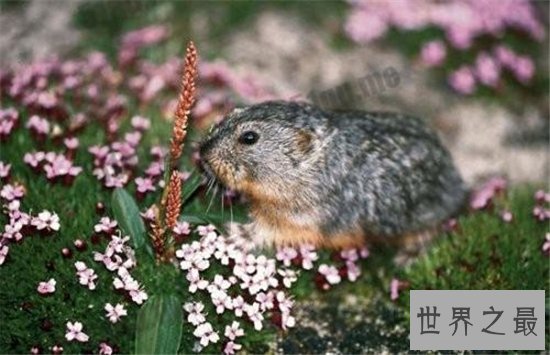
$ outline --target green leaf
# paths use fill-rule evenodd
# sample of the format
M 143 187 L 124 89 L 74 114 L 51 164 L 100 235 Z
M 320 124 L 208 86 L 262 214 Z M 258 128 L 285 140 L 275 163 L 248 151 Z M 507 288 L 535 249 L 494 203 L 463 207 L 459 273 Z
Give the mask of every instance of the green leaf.
M 143 247 L 145 243 L 146 232 L 144 224 L 141 218 L 137 204 L 129 193 L 125 190 L 121 188 L 118 188 L 114 190 L 112 197 L 112 207 L 115 218 L 124 234 L 126 234 L 130 236 L 133 242 L 135 250 Z
M 182 335 L 183 321 L 182 307 L 179 298 L 174 295 L 153 295 L 139 311 L 137 319 L 135 339 L 135 354 L 176 354 L 180 345 Z
M 202 182 L 202 177 L 200 173 L 196 172 L 196 170 L 192 172 L 190 176 L 183 184 L 182 199 L 182 203 L 185 203 L 196 191 L 200 186 Z

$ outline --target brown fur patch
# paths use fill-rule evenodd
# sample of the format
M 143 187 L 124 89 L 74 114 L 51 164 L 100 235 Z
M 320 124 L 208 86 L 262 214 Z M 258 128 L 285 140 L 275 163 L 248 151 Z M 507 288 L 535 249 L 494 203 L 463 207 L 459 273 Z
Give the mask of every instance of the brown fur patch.
M 363 233 L 350 231 L 350 232 L 343 234 L 339 234 L 325 239 L 323 246 L 333 249 L 341 250 L 345 249 L 356 248 L 360 248 L 366 245 L 366 239 Z
M 307 154 L 312 148 L 312 143 L 313 137 L 311 133 L 305 130 L 299 130 L 297 135 L 296 142 L 297 149 L 303 154 Z

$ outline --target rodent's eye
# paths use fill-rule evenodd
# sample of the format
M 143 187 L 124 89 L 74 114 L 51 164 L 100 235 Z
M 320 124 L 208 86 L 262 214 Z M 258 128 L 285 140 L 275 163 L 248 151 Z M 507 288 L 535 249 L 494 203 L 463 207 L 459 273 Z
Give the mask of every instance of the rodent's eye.
M 257 133 L 253 131 L 246 131 L 240 135 L 239 140 L 238 138 L 239 143 L 248 145 L 252 145 L 256 143 L 258 141 L 259 137 L 258 133 Z

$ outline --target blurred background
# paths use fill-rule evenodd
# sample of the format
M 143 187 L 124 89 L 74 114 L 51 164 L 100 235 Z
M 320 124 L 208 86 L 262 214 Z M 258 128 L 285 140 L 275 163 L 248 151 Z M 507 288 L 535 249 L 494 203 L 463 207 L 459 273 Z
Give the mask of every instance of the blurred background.
M 47 1 L 4 1 L 0 2 L 1 67 L 11 67 L 38 59 L 54 56 L 75 56 L 93 51 L 102 51 L 113 61 L 131 61 L 133 51 L 142 50 L 147 62 L 162 64 L 182 55 L 187 40 L 194 39 L 203 60 L 202 71 L 233 81 L 240 101 L 254 102 L 270 98 L 299 99 L 315 98 L 319 104 L 336 108 L 355 108 L 401 111 L 428 119 L 442 134 L 466 180 L 473 183 L 490 175 L 505 175 L 513 182 L 547 182 L 549 129 L 548 82 L 548 3 L 544 1 L 396 1 L 384 2 L 350 1 L 253 2 L 121 1 Z M 392 83 L 384 82 L 384 69 L 397 73 Z M 197 110 L 205 110 L 212 101 L 199 98 Z

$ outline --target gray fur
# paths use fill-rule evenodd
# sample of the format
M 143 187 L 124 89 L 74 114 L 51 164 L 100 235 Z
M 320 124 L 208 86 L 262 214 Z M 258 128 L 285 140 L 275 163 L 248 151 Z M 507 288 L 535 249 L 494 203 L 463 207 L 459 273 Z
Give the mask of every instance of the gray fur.
M 201 154 L 210 165 L 213 155 L 237 177 L 246 175 L 258 182 L 278 191 L 292 215 L 312 218 L 326 237 L 359 228 L 367 235 L 389 237 L 434 227 L 457 212 L 462 206 L 466 193 L 466 189 L 449 153 L 441 143 L 436 134 L 419 119 L 401 114 L 356 111 L 340 112 L 325 111 L 307 103 L 274 101 L 250 106 L 231 113 L 211 133 L 201 146 Z M 237 141 L 240 134 L 247 130 L 254 130 L 260 134 L 260 140 L 253 146 L 244 146 Z M 306 151 L 297 149 L 296 140 L 298 132 L 305 132 L 312 137 L 311 146 Z

